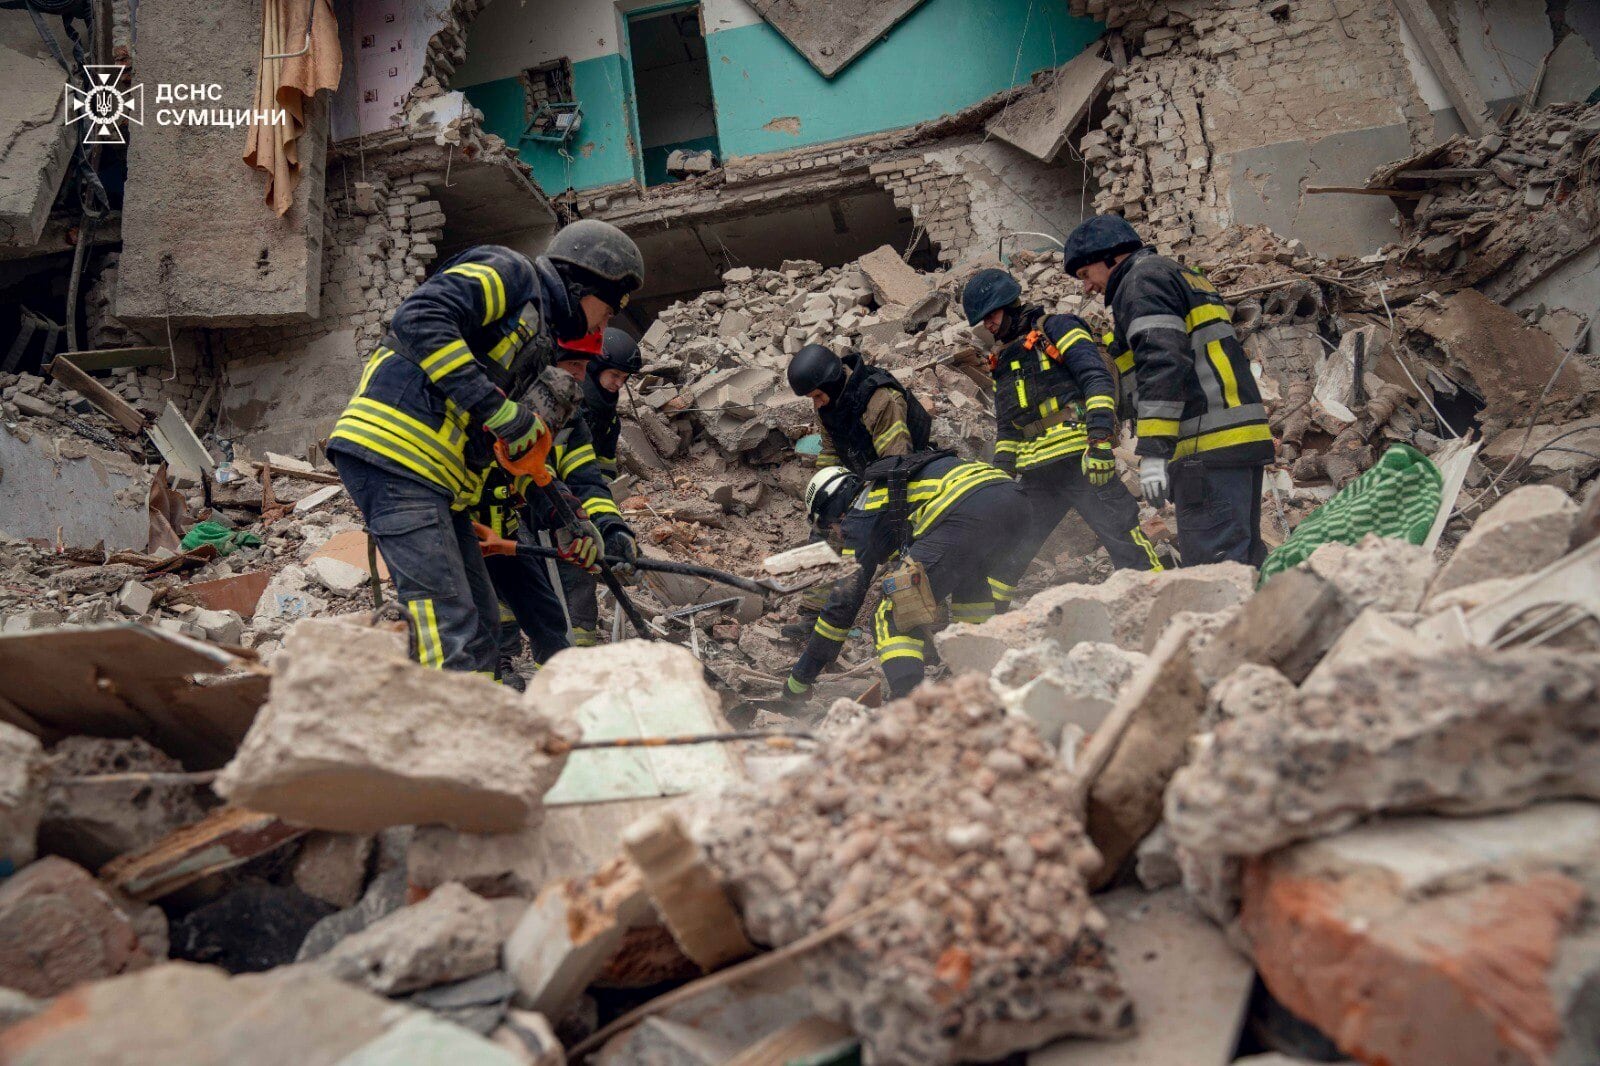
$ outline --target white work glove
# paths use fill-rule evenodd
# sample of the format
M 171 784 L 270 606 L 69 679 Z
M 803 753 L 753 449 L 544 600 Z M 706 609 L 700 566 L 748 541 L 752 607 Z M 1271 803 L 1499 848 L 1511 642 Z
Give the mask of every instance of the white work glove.
M 1146 500 L 1151 506 L 1159 509 L 1165 504 L 1170 494 L 1169 478 L 1167 469 L 1168 463 L 1166 459 L 1154 456 L 1146 456 L 1141 458 L 1139 473 L 1142 492 Z

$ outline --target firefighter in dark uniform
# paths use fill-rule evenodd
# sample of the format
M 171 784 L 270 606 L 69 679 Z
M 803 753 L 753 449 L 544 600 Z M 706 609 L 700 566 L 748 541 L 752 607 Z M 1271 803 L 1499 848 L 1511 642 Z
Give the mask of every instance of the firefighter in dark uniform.
M 401 303 L 382 342 L 363 369 L 355 394 L 336 423 L 328 449 L 347 491 L 360 509 L 390 571 L 412 629 L 414 654 L 426 666 L 493 674 L 497 665 L 497 604 L 469 514 L 495 464 L 492 445 L 497 439 L 516 458 L 552 430 L 525 393 L 549 365 L 558 339 L 574 340 L 602 328 L 643 282 L 643 260 L 635 244 L 612 225 L 587 219 L 560 230 L 537 260 L 500 246 L 480 246 L 454 257 Z
M 941 601 L 986 600 L 992 580 L 1014 584 L 1028 561 L 1017 549 L 1016 534 L 1024 528 L 1029 509 L 1020 485 L 990 463 L 963 461 L 948 451 L 923 451 L 873 462 L 862 479 L 843 467 L 828 468 L 815 475 L 807 491 L 807 511 L 815 527 L 840 544 L 842 553 L 860 564 L 854 577 L 836 584 L 805 649 L 786 681 L 786 699 L 802 700 L 820 672 L 835 661 L 881 567 L 888 566 L 897 581 L 908 561 L 919 565 L 926 594 L 924 609 L 908 622 L 908 604 L 887 593 L 873 613 L 874 648 L 892 696 L 904 696 L 924 679 L 930 609 Z
M 1082 222 L 1067 239 L 1064 265 L 1093 293 L 1104 293 L 1114 319 L 1114 351 L 1130 354 L 1141 486 L 1146 497 L 1156 507 L 1171 498 L 1176 508 L 1178 546 L 1186 566 L 1231 560 L 1259 566 L 1266 552 L 1259 533 L 1263 468 L 1274 460 L 1274 446 L 1250 362 L 1233 329 L 1230 311 L 1212 283 L 1199 273 L 1157 253 L 1120 217 L 1102 214 Z
M 621 329 L 609 328 L 604 331 L 598 353 L 587 361 L 582 379 L 582 412 L 592 439 L 594 461 L 608 491 L 617 474 L 617 454 L 621 428 L 621 417 L 618 408 L 621 390 L 629 377 L 641 369 L 642 361 L 637 342 Z M 593 574 L 576 567 L 564 566 L 559 569 L 575 645 L 581 647 L 599 644 L 598 587 Z M 607 554 L 617 556 L 621 549 L 636 550 L 632 531 L 622 524 L 614 546 L 608 533 Z M 602 513 L 615 516 L 621 524 L 620 512 L 614 503 Z M 627 545 L 621 543 L 622 531 L 626 531 Z
M 787 369 L 787 380 L 795 395 L 809 398 L 817 411 L 823 443 L 815 462 L 819 469 L 841 466 L 860 477 L 871 463 L 880 458 L 904 455 L 930 447 L 931 417 L 918 400 L 886 370 L 866 364 L 857 352 L 840 357 L 825 345 L 806 345 L 793 357 Z M 828 586 L 819 584 L 801 596 L 799 621 L 781 627 L 782 636 L 795 641 L 808 639 L 831 592 Z
M 925 408 L 887 370 L 866 364 L 858 353 L 846 353 L 842 358 L 823 345 L 806 345 L 793 357 L 786 372 L 793 394 L 810 398 L 818 413 L 823 444 L 815 463 L 819 469 L 841 465 L 861 477 L 867 465 L 880 458 L 907 454 L 928 448 L 932 420 Z
M 1023 541 L 1030 560 L 1070 510 L 1077 510 L 1120 569 L 1161 570 L 1153 545 L 1140 528 L 1138 502 L 1117 477 L 1112 443 L 1116 425 L 1115 381 L 1084 320 L 1074 315 L 1048 315 L 1038 306 L 1021 304 L 1021 285 L 1007 272 L 993 267 L 975 273 L 962 291 L 963 308 L 969 325 L 983 324 L 1000 345 L 990 356 L 996 415 L 995 465 L 1018 475 L 1031 508 L 1030 524 Z M 1015 590 L 996 586 L 993 590 L 996 610 L 1008 607 Z

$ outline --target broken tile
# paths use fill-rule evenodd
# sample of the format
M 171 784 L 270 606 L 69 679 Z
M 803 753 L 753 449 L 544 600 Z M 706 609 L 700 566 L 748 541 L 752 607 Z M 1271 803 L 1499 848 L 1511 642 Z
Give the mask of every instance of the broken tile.
M 422 901 L 393 912 L 338 943 L 314 963 L 332 975 L 383 995 L 396 995 L 472 977 L 494 968 L 499 958 L 501 939 L 493 905 L 459 885 L 450 883 L 439 888 Z

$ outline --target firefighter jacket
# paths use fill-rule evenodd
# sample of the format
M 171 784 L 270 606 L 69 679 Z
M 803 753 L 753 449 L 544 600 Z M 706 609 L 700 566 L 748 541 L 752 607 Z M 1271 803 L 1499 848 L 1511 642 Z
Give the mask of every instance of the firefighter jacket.
M 619 529 L 628 529 L 611 494 L 609 482 L 598 459 L 586 419 L 582 414 L 577 414 L 555 436 L 549 461 L 559 481 L 552 482 L 557 491 L 566 492 L 574 506 L 581 507 L 604 538 Z M 474 520 L 487 525 L 502 537 L 512 538 L 524 519 L 536 530 L 560 528 L 561 523 L 526 476 L 514 477 L 497 465 L 485 475 L 484 488 L 473 510 Z
M 591 433 L 597 462 L 608 481 L 616 478 L 618 445 L 621 429 L 621 418 L 618 408 L 620 396 L 602 387 L 599 382 L 600 367 L 592 362 L 582 382 L 582 411 Z
M 840 358 L 850 374 L 839 396 L 819 410 L 824 445 L 817 459 L 817 467 L 843 465 L 860 476 L 873 461 L 883 457 L 909 454 L 928 448 L 931 431 L 931 418 L 925 408 L 888 371 L 865 364 L 858 353 L 848 353 Z
M 1231 325 L 1231 314 L 1213 284 L 1203 276 L 1146 248 L 1126 258 L 1109 276 L 1107 296 L 1113 313 L 1116 347 L 1132 352 L 1138 454 L 1177 460 L 1192 458 L 1217 466 L 1248 466 L 1269 464 L 1275 456 L 1266 414 L 1248 359 Z
M 909 543 L 925 535 L 975 491 L 988 485 L 1010 481 L 1006 474 L 989 463 L 963 461 L 949 452 L 933 452 L 906 458 L 913 468 L 906 485 L 908 513 L 903 531 L 893 519 L 889 488 L 882 482 L 870 481 L 842 520 L 843 554 L 860 564 L 855 576 L 836 582 L 793 673 L 794 679 L 809 686 L 820 672 L 835 661 L 869 593 L 877 570 Z
M 995 465 L 1022 472 L 1038 469 L 1079 454 L 1087 448 L 1089 432 L 1111 437 L 1115 426 L 1115 383 L 1085 320 L 1073 315 L 1046 315 L 1036 306 L 1022 311 L 1019 336 L 998 350 L 991 359 L 996 417 Z
M 418 287 L 396 310 L 389 331 L 364 368 L 355 393 L 335 425 L 328 450 L 347 452 L 392 472 L 439 489 L 459 511 L 474 505 L 492 463 L 492 439 L 482 425 L 509 397 L 515 401 L 552 361 L 556 337 L 583 333 L 582 316 L 551 265 L 499 246 L 485 245 L 461 253 Z

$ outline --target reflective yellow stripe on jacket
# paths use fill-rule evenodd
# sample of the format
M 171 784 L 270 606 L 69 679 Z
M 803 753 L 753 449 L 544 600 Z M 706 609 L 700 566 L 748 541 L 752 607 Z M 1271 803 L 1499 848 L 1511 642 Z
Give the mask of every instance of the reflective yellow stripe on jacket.
M 913 537 L 922 536 L 938 522 L 954 505 L 971 492 L 984 485 L 1011 481 L 1004 472 L 986 463 L 972 462 L 958 465 L 939 478 L 919 478 L 911 482 L 907 489 Z M 888 487 L 881 487 L 869 492 L 864 508 L 869 512 L 881 510 L 888 505 Z

